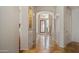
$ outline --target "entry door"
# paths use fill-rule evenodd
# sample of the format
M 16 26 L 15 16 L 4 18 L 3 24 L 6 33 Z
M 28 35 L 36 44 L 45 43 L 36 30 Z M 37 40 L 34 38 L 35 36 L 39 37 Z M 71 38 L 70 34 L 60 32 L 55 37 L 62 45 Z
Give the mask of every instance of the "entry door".
M 44 50 L 48 50 L 52 45 L 53 41 L 52 38 L 53 40 L 52 36 L 53 38 L 52 34 L 54 31 L 53 32 L 54 26 L 54 22 L 53 15 L 54 17 L 53 13 L 44 11 L 37 13 L 36 16 L 36 47 L 41 49 Z

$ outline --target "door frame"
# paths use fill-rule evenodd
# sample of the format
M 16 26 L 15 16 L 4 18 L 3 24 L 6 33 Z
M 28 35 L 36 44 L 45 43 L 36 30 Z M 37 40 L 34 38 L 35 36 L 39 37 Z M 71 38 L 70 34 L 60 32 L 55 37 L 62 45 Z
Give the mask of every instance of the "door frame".
M 39 11 L 41 12 L 37 12 L 36 15 L 36 48 L 38 48 L 38 44 L 37 46 L 38 42 L 37 43 L 39 36 L 39 29 L 38 31 L 39 27 L 38 29 L 39 25 L 39 15 L 41 14 L 45 14 L 43 13 L 51 15 L 52 19 L 51 18 L 52 23 L 49 29 L 50 29 L 51 33 L 50 31 L 51 35 L 51 38 L 52 42 L 50 42 L 50 48 L 53 47 L 52 44 L 54 40 L 55 36 L 54 33 L 55 35 L 54 27 L 55 29 L 54 23 L 55 25 L 54 18 L 54 12 L 46 11 Z M 51 28 L 51 26 L 52 26 L 52 27 Z

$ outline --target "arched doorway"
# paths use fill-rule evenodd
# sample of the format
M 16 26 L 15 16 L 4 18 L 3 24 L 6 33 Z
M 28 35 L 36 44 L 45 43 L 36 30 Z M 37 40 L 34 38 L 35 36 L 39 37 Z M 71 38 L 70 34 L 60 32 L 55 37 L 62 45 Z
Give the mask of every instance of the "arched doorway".
M 42 51 L 40 52 L 49 52 L 49 50 L 52 46 L 53 48 L 53 44 L 54 34 L 55 34 L 54 31 L 54 13 L 47 11 L 41 11 L 37 13 L 36 16 L 36 48 L 38 48 Z

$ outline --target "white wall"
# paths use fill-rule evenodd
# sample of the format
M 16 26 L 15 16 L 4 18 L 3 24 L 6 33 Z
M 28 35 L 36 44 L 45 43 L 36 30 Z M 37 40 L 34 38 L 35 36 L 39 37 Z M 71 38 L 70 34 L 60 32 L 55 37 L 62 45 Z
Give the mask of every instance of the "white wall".
M 19 46 L 19 28 L 18 23 L 19 25 L 19 21 L 18 14 L 19 16 L 18 7 L 0 7 L 0 52 L 18 52 Z
M 72 37 L 71 34 L 72 36 L 71 30 L 72 32 L 72 27 L 71 29 L 72 25 L 72 9 L 68 7 L 65 7 L 65 11 L 64 24 L 64 44 L 66 45 L 72 41 Z
M 72 41 L 74 41 L 79 42 L 79 9 L 73 9 L 72 12 Z
M 60 6 L 56 7 L 56 13 L 57 15 L 55 20 L 56 22 L 56 39 L 58 43 L 59 46 L 63 48 L 64 46 L 64 6 Z
M 20 18 L 21 23 L 20 36 L 20 49 L 23 50 L 28 50 L 28 7 L 27 6 L 25 7 L 21 7 L 21 20 Z

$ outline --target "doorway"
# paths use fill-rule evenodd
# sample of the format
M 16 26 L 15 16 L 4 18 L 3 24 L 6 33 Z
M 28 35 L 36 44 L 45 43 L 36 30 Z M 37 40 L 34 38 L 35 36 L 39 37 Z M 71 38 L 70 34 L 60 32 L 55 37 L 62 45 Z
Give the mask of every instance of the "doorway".
M 54 46 L 53 45 L 52 42 L 53 44 L 54 34 L 54 13 L 47 11 L 41 11 L 37 13 L 36 16 L 36 48 L 38 48 L 42 51 L 40 52 L 49 52 L 49 49 Z

